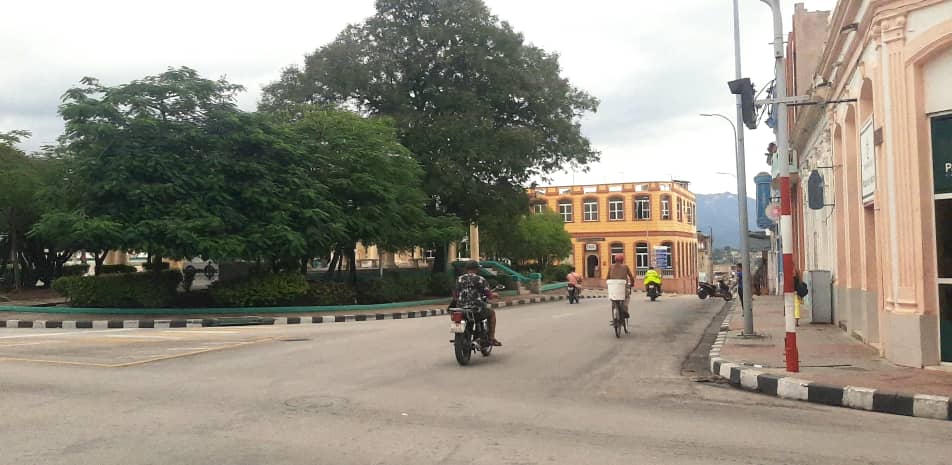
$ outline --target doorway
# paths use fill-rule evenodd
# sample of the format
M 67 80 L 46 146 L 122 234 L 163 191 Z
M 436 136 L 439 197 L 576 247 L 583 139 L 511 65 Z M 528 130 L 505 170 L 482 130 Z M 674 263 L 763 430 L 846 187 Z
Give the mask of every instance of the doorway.
M 586 260 L 586 278 L 599 278 L 599 259 L 597 255 L 589 255 Z
M 936 241 L 936 247 L 940 329 L 940 357 L 943 362 L 952 362 L 952 114 L 932 118 L 932 144 Z

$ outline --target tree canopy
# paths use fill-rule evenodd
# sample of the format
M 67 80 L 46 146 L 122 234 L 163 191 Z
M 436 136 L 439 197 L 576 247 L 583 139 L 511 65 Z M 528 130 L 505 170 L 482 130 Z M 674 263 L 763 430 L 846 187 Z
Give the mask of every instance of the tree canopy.
M 481 225 L 483 241 L 481 245 L 493 255 L 510 259 L 519 263 L 531 261 L 543 266 L 555 260 L 564 259 L 572 253 L 572 245 L 570 235 L 565 230 L 563 221 L 560 215 L 548 209 L 542 213 L 525 213 L 516 220 L 496 221 Z
M 36 234 L 54 238 L 71 247 L 100 251 L 111 249 L 145 251 L 154 257 L 183 258 L 198 256 L 220 260 L 242 259 L 270 263 L 275 267 L 301 266 L 312 257 L 326 257 L 332 249 L 352 258 L 355 243 L 377 244 L 394 250 L 461 234 L 455 217 L 428 217 L 419 164 L 398 141 L 391 121 L 375 117 L 363 117 L 348 111 L 310 106 L 291 118 L 287 115 L 243 112 L 234 105 L 234 96 L 241 88 L 222 80 L 207 80 L 188 68 L 179 68 L 110 88 L 86 77 L 81 86 L 67 91 L 60 111 L 67 123 L 63 149 L 69 168 L 65 183 L 71 194 L 34 228 Z
M 355 109 L 365 114 L 390 116 L 399 130 L 399 140 L 421 164 L 431 212 L 450 212 L 467 221 L 476 221 L 485 215 L 512 217 L 528 209 L 523 187 L 530 179 L 573 165 L 583 165 L 599 158 L 579 129 L 582 115 L 596 110 L 598 101 L 560 76 L 559 56 L 527 43 L 521 34 L 492 14 L 481 0 L 377 0 L 376 14 L 361 23 L 349 26 L 332 41 L 306 57 L 304 68 L 292 67 L 285 69 L 280 79 L 266 87 L 259 109 L 297 116 L 302 105 L 331 104 Z

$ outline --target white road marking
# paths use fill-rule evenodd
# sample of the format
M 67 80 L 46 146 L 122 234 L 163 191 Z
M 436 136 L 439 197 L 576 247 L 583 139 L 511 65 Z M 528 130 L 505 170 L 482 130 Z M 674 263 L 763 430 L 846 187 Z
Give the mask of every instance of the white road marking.
M 35 333 L 19 335 L 5 336 L 0 336 L 0 339 L 7 339 L 30 338 L 39 337 L 62 336 L 68 336 L 85 335 L 112 332 L 117 332 L 134 330 L 137 328 L 124 328 L 122 329 L 94 330 L 84 329 L 75 330 L 75 331 L 51 333 Z
M 7 344 L 0 344 L 0 348 L 13 347 L 19 346 L 40 345 L 46 344 L 65 343 L 65 341 L 57 340 L 55 341 L 47 341 L 31 342 L 27 342 Z

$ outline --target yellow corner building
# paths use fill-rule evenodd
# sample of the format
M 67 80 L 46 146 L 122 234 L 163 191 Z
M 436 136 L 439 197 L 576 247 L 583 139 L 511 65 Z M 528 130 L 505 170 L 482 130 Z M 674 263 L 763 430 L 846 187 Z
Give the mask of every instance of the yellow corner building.
M 530 188 L 529 193 L 533 210 L 539 212 L 547 208 L 560 214 L 573 241 L 573 253 L 569 260 L 590 286 L 603 286 L 612 257 L 618 253 L 624 253 L 628 264 L 640 279 L 651 265 L 664 276 L 663 288 L 665 292 L 692 293 L 696 290 L 698 252 L 695 196 L 689 189 L 689 183 L 682 181 L 608 184 L 542 187 Z M 640 289 L 640 281 L 635 288 Z

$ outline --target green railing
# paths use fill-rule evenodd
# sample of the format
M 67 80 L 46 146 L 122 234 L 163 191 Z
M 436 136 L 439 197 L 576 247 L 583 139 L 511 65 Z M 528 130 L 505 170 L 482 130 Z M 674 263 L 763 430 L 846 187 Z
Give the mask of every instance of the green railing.
M 538 273 L 531 273 L 525 275 L 513 269 L 501 262 L 489 260 L 484 260 L 479 262 L 482 267 L 487 268 L 492 268 L 502 272 L 510 276 L 514 280 L 519 282 L 526 283 L 542 278 L 542 274 Z M 454 262 L 454 265 L 458 265 L 462 266 L 465 262 L 458 262 Z

